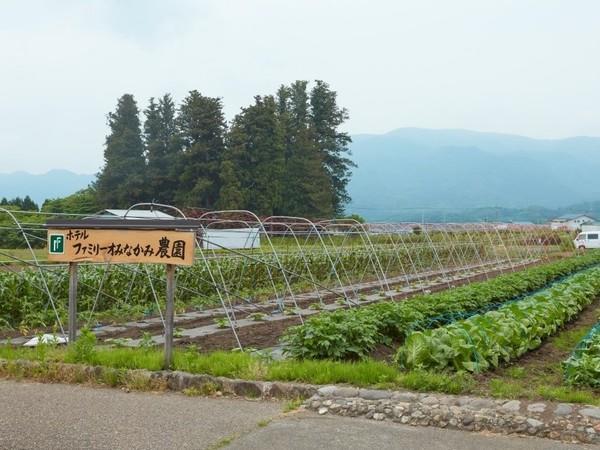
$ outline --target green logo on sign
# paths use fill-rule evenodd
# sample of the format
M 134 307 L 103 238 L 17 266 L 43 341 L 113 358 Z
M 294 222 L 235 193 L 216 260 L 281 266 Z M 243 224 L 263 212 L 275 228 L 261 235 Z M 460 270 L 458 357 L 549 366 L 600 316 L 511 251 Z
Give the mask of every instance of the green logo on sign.
M 53 234 L 49 236 L 49 254 L 64 254 L 64 242 L 65 238 L 64 234 Z

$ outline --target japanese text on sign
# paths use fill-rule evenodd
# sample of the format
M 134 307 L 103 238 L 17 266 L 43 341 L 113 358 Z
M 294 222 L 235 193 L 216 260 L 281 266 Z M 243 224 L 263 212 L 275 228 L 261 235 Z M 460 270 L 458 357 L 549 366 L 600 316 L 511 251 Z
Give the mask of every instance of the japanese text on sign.
M 48 256 L 50 261 L 71 262 L 85 261 L 96 262 L 129 263 L 163 263 L 181 265 L 192 265 L 195 242 L 195 235 L 193 231 L 153 230 L 114 230 L 92 229 L 48 229 Z M 63 243 L 59 247 L 56 242 Z

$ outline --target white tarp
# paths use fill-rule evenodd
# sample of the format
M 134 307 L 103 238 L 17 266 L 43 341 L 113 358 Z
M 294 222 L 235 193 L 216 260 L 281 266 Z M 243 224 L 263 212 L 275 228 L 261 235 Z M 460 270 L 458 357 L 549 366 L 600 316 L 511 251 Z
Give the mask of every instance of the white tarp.
M 50 334 L 42 334 L 41 338 L 35 337 L 23 344 L 23 346 L 28 347 L 33 347 L 38 346 L 40 342 L 48 344 L 66 344 L 68 339 Z
M 260 248 L 260 234 L 258 228 L 241 228 L 237 229 L 209 229 L 205 231 L 202 237 L 202 247 L 206 249 L 220 249 L 222 248 L 237 249 Z

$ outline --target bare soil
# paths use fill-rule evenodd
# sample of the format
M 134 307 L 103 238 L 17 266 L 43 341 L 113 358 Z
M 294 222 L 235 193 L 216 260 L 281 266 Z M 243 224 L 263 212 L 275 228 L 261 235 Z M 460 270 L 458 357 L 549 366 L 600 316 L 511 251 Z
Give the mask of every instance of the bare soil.
M 263 348 L 276 345 L 286 329 L 300 319 L 291 317 L 291 318 L 268 323 L 274 326 L 263 326 L 267 323 L 259 322 L 255 325 L 239 328 L 238 333 L 243 347 Z M 498 269 L 447 283 L 442 282 L 427 288 L 429 292 L 436 292 L 443 291 L 451 287 L 465 285 L 473 282 L 484 281 L 512 271 L 505 269 Z M 145 332 L 156 335 L 161 333 L 163 329 L 162 323 L 158 322 L 144 328 L 130 327 L 122 331 L 117 331 L 103 335 L 99 340 L 122 338 L 140 339 Z M 226 349 L 237 347 L 237 343 L 230 329 L 214 334 L 216 342 L 224 341 L 220 347 L 216 347 L 212 336 L 198 338 L 208 342 L 208 346 L 213 349 Z M 209 317 L 176 322 L 176 328 L 189 329 L 214 324 L 214 318 L 224 317 L 225 313 L 217 313 Z M 374 358 L 390 360 L 397 345 L 392 348 L 386 349 L 382 347 L 373 354 Z M 341 295 L 333 292 L 324 292 L 322 296 L 324 304 L 333 304 Z M 391 299 L 395 300 L 402 300 L 420 294 L 420 291 L 395 293 Z M 319 298 L 315 297 L 297 299 L 297 305 L 304 308 L 313 303 Z M 22 335 L 17 331 L 4 331 L 0 333 L 0 338 L 15 338 Z M 359 287 L 355 290 L 364 293 L 380 291 L 371 287 Z M 540 262 L 535 262 L 520 266 L 515 270 L 517 271 L 541 264 Z M 235 317 L 239 319 L 245 318 L 253 312 L 244 312 L 238 311 Z M 440 274 L 423 275 L 420 280 L 425 280 L 440 277 Z M 452 274 L 460 271 L 460 269 L 447 269 L 448 274 Z M 389 285 L 392 287 L 404 284 L 404 279 L 397 283 Z M 50 328 L 36 331 L 46 332 L 53 332 Z M 179 341 L 177 345 L 186 345 L 187 341 Z M 234 345 L 229 345 L 231 341 L 223 335 L 229 335 Z M 365 280 L 365 284 L 375 280 Z M 273 305 L 263 305 L 268 308 Z M 264 332 L 264 336 L 257 335 Z M 119 323 L 113 324 L 120 327 Z
M 278 344 L 280 338 L 289 327 L 300 324 L 300 319 L 297 317 L 289 317 L 291 318 L 276 321 L 260 322 L 250 327 L 243 327 L 236 330 L 240 340 L 245 347 L 254 348 L 258 349 L 272 347 Z M 223 331 L 206 336 L 190 339 L 179 340 L 178 346 L 186 346 L 190 344 L 198 345 L 201 352 L 208 352 L 218 350 L 229 350 L 239 347 L 231 329 L 224 329 Z

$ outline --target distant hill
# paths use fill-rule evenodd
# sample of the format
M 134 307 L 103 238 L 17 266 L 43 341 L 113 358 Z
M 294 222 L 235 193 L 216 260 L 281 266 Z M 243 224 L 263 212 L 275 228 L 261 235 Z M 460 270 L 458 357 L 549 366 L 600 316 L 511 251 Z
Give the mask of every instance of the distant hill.
M 0 198 L 5 197 L 9 199 L 19 196 L 22 197 L 29 195 L 40 207 L 45 199 L 66 196 L 86 187 L 91 182 L 95 179 L 95 175 L 83 174 L 78 174 L 65 170 L 52 170 L 44 174 L 37 175 L 24 172 L 0 173 Z
M 574 204 L 600 200 L 600 138 L 580 137 L 556 140 L 543 140 L 511 135 L 460 130 L 436 130 L 412 128 L 404 128 L 380 135 L 354 135 L 352 145 L 353 159 L 358 165 L 348 189 L 353 200 L 346 210 L 360 214 L 371 220 L 406 220 L 417 215 L 416 209 L 429 208 L 449 211 L 497 206 L 520 209 L 535 205 L 538 209 L 554 209 Z
M 438 130 L 411 128 L 403 128 L 381 135 L 354 135 L 351 147 L 353 160 L 358 164 L 349 186 L 352 201 L 346 211 L 360 214 L 371 221 L 416 220 L 442 221 L 475 220 L 512 220 L 540 222 L 567 212 L 588 212 L 600 218 L 600 138 L 580 137 L 556 140 L 542 140 L 513 135 L 459 130 Z M 20 172 L 0 175 L 0 198 L 30 195 L 40 206 L 45 199 L 66 196 L 86 187 L 96 176 L 88 174 L 78 174 L 65 170 L 53 170 L 45 174 L 37 175 Z

